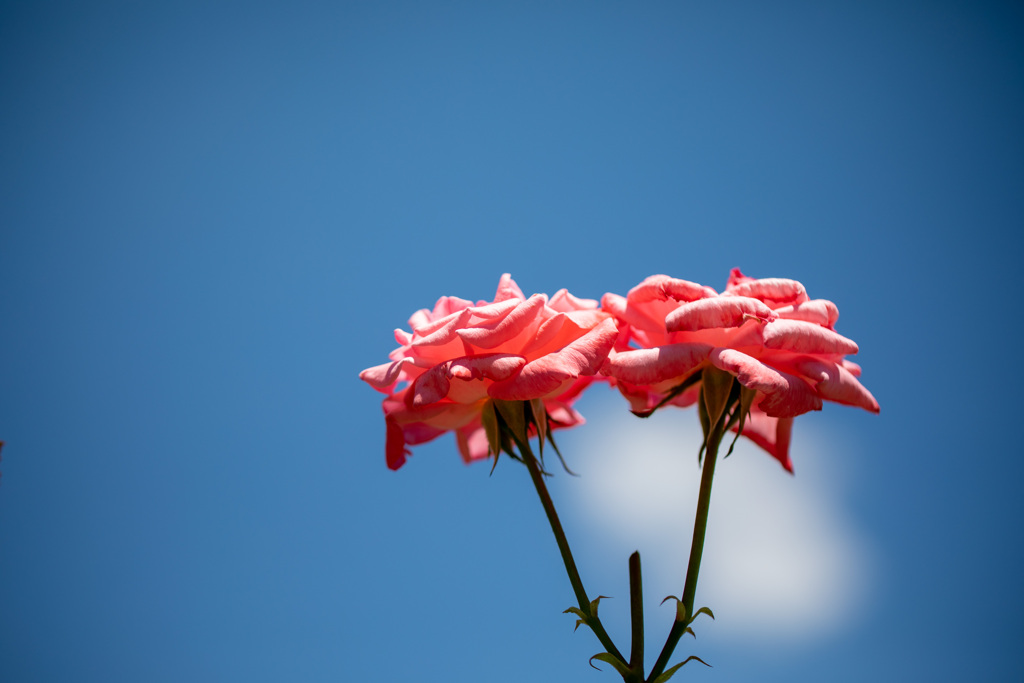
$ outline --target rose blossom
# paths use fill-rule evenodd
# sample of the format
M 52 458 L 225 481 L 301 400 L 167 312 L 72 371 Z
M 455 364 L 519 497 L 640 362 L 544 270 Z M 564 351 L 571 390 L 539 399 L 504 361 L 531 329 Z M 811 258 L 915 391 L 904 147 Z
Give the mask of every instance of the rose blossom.
M 440 297 L 433 310 L 421 309 L 408 320 L 413 332 L 394 331 L 399 347 L 390 354 L 391 362 L 363 370 L 359 377 L 387 395 L 383 402 L 386 425 L 386 460 L 389 468 L 398 470 L 410 453 L 407 446 L 427 442 L 448 431 L 454 431 L 462 457 L 468 462 L 488 457 L 489 450 L 480 415 L 488 398 L 515 401 L 542 399 L 547 410 L 549 428 L 564 428 L 583 423 L 583 418 L 570 406 L 577 396 L 593 380 L 618 336 L 613 316 L 598 309 L 597 301 L 577 299 L 563 289 L 550 298 L 541 293 L 526 298 L 508 273 L 501 277 L 494 301 L 473 303 L 456 297 Z
M 637 412 L 652 410 L 684 381 L 710 365 L 733 374 L 743 386 L 757 391 L 753 407 L 742 433 L 770 453 L 790 472 L 793 468 L 788 453 L 793 417 L 821 407 L 824 400 L 861 407 L 877 414 L 880 406 L 857 379 L 861 368 L 843 357 L 858 352 L 858 345 L 833 330 L 839 311 L 830 300 L 809 300 L 803 285 L 793 279 L 752 279 L 733 268 L 725 291 L 719 295 L 712 288 L 662 275 L 651 276 L 632 289 L 626 297 L 606 293 L 601 306 L 618 317 L 622 336 L 603 368 Z M 700 382 L 667 401 L 685 407 L 698 401 Z

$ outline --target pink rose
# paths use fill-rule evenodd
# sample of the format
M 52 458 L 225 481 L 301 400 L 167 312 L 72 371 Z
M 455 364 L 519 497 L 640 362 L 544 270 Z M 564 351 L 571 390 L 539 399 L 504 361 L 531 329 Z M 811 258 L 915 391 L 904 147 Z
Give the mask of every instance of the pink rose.
M 742 432 L 777 459 L 787 470 L 793 471 L 788 452 L 794 416 L 821 409 L 823 400 L 856 406 L 878 413 L 879 405 L 858 380 L 861 367 L 843 358 L 858 351 L 857 345 L 833 330 L 839 312 L 834 304 L 824 300 L 809 300 L 803 285 L 793 279 L 750 279 L 734 268 L 722 295 L 707 287 L 661 275 L 651 276 L 632 289 L 626 297 L 606 293 L 601 307 L 617 316 L 622 336 L 601 371 L 610 376 L 636 412 L 650 411 L 687 379 L 693 379 L 703 368 L 713 366 L 733 374 L 743 386 L 757 391 L 752 412 Z M 667 402 L 684 407 L 696 403 L 701 385 L 697 382 Z
M 386 457 L 388 468 L 399 469 L 410 452 L 407 446 L 427 442 L 448 431 L 454 431 L 462 457 L 468 462 L 488 457 L 489 450 L 480 415 L 488 399 L 519 401 L 542 399 L 547 410 L 550 429 L 571 427 L 584 421 L 570 405 L 597 373 L 618 336 L 613 316 L 598 309 L 597 301 L 576 299 L 563 288 L 550 299 L 542 293 L 526 298 L 509 274 L 502 275 L 494 301 L 473 303 L 456 297 L 440 297 L 433 310 L 421 309 L 408 320 L 413 332 L 394 331 L 399 347 L 390 354 L 391 362 L 361 371 L 360 378 L 387 395 L 383 402 L 386 424 Z

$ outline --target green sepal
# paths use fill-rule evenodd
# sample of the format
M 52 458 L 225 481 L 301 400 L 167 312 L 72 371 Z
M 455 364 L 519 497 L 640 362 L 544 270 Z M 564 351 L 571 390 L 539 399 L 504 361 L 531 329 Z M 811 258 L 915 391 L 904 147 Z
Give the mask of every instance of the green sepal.
M 730 373 L 710 365 L 703 373 L 701 393 L 703 397 L 710 427 L 717 428 L 721 422 L 727 406 L 735 377 Z
M 493 399 L 493 402 L 505 425 L 510 431 L 513 438 L 518 442 L 527 443 L 527 427 L 524 403 L 523 401 L 509 401 L 498 399 Z
M 631 673 L 629 667 L 623 662 L 612 654 L 607 652 L 602 652 L 590 658 L 590 665 L 597 670 L 600 671 L 600 669 L 593 665 L 593 660 L 596 659 L 610 664 L 625 678 Z
M 652 408 L 648 410 L 630 410 L 636 417 L 647 418 L 654 414 L 656 411 L 678 396 L 701 379 L 701 372 L 696 372 L 692 374 L 680 384 L 673 388 Z
M 698 453 L 698 463 L 702 463 L 704 453 L 706 449 L 712 426 L 710 421 L 703 391 L 701 391 L 698 398 L 698 414 L 703 433 L 705 438 L 700 447 Z
M 487 400 L 484 404 L 481 414 L 481 419 L 489 447 L 489 453 L 493 454 L 497 460 L 501 447 L 500 428 L 498 422 L 493 400 Z
M 709 667 L 711 666 L 698 657 L 696 656 L 691 656 L 682 662 L 668 669 L 652 681 L 649 683 L 666 683 L 679 669 L 692 660 L 695 660 Z
M 738 439 L 742 434 L 746 420 L 750 413 L 751 408 L 757 392 L 753 389 L 750 389 L 741 385 L 739 396 L 739 403 L 736 410 L 739 411 L 739 420 L 736 434 L 731 443 L 727 453 L 724 457 L 728 457 L 733 451 L 735 445 Z
M 567 465 L 555 442 L 553 435 L 553 430 L 549 429 L 547 434 L 548 440 L 555 452 L 564 470 L 572 476 L 580 476 L 570 469 Z
M 541 398 L 530 399 L 531 421 L 536 427 L 539 445 L 539 455 L 542 461 L 543 457 L 544 444 L 547 438 L 547 433 L 548 429 L 546 408 Z
M 684 635 L 688 634 L 696 638 L 696 635 L 694 631 L 691 627 L 687 627 L 684 631 Z

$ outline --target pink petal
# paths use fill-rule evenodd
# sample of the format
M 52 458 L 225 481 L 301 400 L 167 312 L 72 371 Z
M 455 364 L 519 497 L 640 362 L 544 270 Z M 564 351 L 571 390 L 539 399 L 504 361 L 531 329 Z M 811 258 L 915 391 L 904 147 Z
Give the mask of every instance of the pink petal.
M 450 397 L 453 379 L 467 382 L 480 379 L 503 380 L 513 376 L 525 363 L 525 359 L 519 356 L 506 354 L 488 354 L 490 355 L 458 358 L 436 365 L 415 380 L 409 388 L 407 402 L 412 407 L 422 407 Z M 480 384 L 473 400 L 477 400 L 486 396 L 486 386 Z M 463 395 L 461 402 L 472 402 Z
M 594 309 L 598 308 L 598 302 L 591 299 L 580 299 L 570 294 L 564 287 L 554 294 L 548 303 L 549 307 L 558 312 L 568 312 L 581 310 Z
M 727 290 L 734 287 L 739 284 L 756 281 L 756 279 L 744 275 L 739 268 L 733 268 L 730 273 L 727 283 Z
M 693 301 L 718 294 L 713 289 L 688 281 L 674 278 L 664 275 L 654 275 L 647 278 L 629 291 L 627 298 L 630 303 L 643 303 L 649 301 L 664 301 L 668 300 L 681 301 Z
M 411 360 L 404 358 L 391 363 L 386 363 L 363 370 L 359 376 L 362 380 L 367 382 L 377 390 L 386 391 L 396 383 L 400 377 L 402 367 Z
M 536 331 L 534 339 L 522 349 L 521 354 L 529 359 L 535 359 L 558 350 L 584 335 L 603 321 L 610 318 L 607 313 L 597 310 L 582 310 L 565 313 L 558 313 L 541 324 Z
M 685 376 L 706 362 L 713 347 L 703 343 L 679 343 L 646 349 L 638 349 L 610 354 L 607 361 L 602 369 L 602 373 L 622 381 L 636 385 L 650 385 Z
M 758 409 L 753 409 L 746 420 L 742 434 L 777 459 L 784 468 L 792 474 L 793 469 L 789 454 L 793 422 L 793 418 L 780 418 L 770 417 Z
M 608 318 L 583 336 L 554 353 L 548 354 L 526 364 L 517 376 L 491 385 L 489 392 L 491 397 L 506 400 L 527 400 L 544 397 L 561 388 L 566 382 L 582 376 L 595 374 L 604 362 L 616 339 L 618 333 L 614 321 Z
M 546 301 L 544 295 L 535 295 L 529 299 L 520 303 L 496 323 L 460 329 L 456 332 L 463 341 L 481 349 L 494 349 L 526 331 L 531 327 L 543 309 Z
M 764 347 L 771 349 L 777 349 L 806 354 L 855 354 L 859 351 L 857 344 L 833 331 L 815 324 L 799 320 L 788 320 L 780 319 L 763 326 Z
M 805 289 L 802 284 L 794 280 L 778 278 L 767 278 L 754 280 L 747 279 L 727 288 L 725 294 L 755 298 L 760 300 L 773 308 L 786 305 L 799 303 L 809 300 Z
M 411 455 L 411 451 L 407 448 L 402 427 L 389 417 L 386 417 L 386 463 L 388 468 L 392 470 L 398 470 L 405 462 L 407 457 Z
M 782 307 L 775 310 L 780 318 L 798 320 L 814 323 L 832 329 L 839 316 L 838 308 L 833 302 L 821 299 L 817 299 Z
M 685 303 L 667 315 L 665 322 L 667 329 L 672 332 L 682 331 L 693 332 L 705 329 L 737 327 L 751 318 L 764 322 L 776 320 L 775 312 L 759 300 L 740 296 L 721 296 Z
M 495 303 L 511 299 L 525 300 L 526 298 L 521 290 L 508 272 L 501 276 L 497 290 L 494 299 Z
M 467 464 L 474 461 L 484 459 L 489 456 L 489 447 L 485 431 L 479 424 L 474 424 L 456 430 L 456 440 L 460 453 Z
M 841 361 L 841 365 L 849 372 L 856 377 L 858 377 L 862 374 L 862 370 L 860 365 L 854 362 L 844 359 Z
M 811 358 L 806 358 L 796 364 L 801 373 L 817 382 L 816 387 L 818 393 L 822 398 L 842 404 L 860 407 L 874 413 L 879 413 L 880 409 L 878 403 L 867 389 L 861 385 L 855 376 L 843 367 L 834 363 Z
M 756 390 L 765 396 L 756 404 L 770 417 L 791 417 L 822 408 L 822 400 L 804 380 L 788 373 L 781 372 L 762 363 L 753 357 L 733 349 L 715 348 L 710 355 L 710 360 L 716 367 L 734 374 L 743 386 Z
M 675 308 L 672 304 L 667 303 L 658 308 L 663 310 L 653 311 L 651 306 L 644 306 L 630 305 L 625 297 L 607 292 L 602 299 L 602 308 L 629 326 L 639 330 L 665 332 L 665 315 Z
M 438 346 L 446 344 L 455 338 L 457 329 L 466 325 L 471 316 L 471 309 L 466 309 L 431 322 L 418 328 L 414 327 L 414 338 L 411 346 Z

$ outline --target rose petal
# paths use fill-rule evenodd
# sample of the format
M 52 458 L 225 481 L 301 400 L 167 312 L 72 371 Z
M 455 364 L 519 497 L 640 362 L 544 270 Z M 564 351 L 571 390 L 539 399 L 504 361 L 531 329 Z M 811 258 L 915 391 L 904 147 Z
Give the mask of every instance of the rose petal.
M 554 353 L 548 354 L 526 364 L 515 377 L 491 385 L 489 392 L 491 397 L 506 400 L 527 400 L 544 397 L 561 388 L 566 381 L 573 380 L 582 375 L 594 375 L 605 360 L 617 337 L 617 329 L 613 320 L 608 318 L 586 334 Z
M 665 321 L 667 329 L 672 332 L 684 331 L 691 332 L 713 328 L 728 328 L 740 326 L 748 319 L 752 318 L 765 322 L 773 321 L 777 317 L 774 311 L 761 301 L 752 298 L 736 296 L 720 296 L 686 303 L 668 314 Z
M 859 350 L 857 344 L 832 330 L 804 321 L 779 319 L 764 326 L 763 336 L 765 348 L 776 349 L 809 354 L 856 354 Z
M 778 317 L 786 319 L 801 320 L 817 324 L 832 329 L 839 316 L 838 309 L 833 302 L 821 299 L 817 299 L 782 307 L 775 310 Z
M 664 275 L 655 275 L 647 278 L 628 292 L 627 299 L 630 303 L 642 303 L 650 301 L 665 301 L 669 300 L 689 302 L 718 294 L 712 288 L 688 281 L 674 278 Z
M 389 417 L 385 416 L 386 428 L 386 463 L 388 468 L 392 470 L 398 470 L 405 462 L 407 457 L 411 455 L 411 451 L 407 448 L 402 427 Z
M 860 407 L 876 414 L 880 411 L 878 403 L 871 394 L 857 379 L 853 374 L 840 365 L 830 362 L 812 358 L 806 358 L 796 364 L 801 373 L 817 382 L 816 389 L 818 393 L 822 398 L 842 404 Z
M 773 308 L 786 305 L 800 303 L 808 300 L 805 288 L 800 282 L 794 280 L 778 278 L 767 278 L 754 280 L 744 280 L 726 289 L 725 295 L 745 296 L 758 299 Z
M 386 363 L 363 370 L 358 377 L 378 390 L 386 392 L 400 379 L 402 367 L 411 360 L 407 358 L 403 358 L 399 360 L 391 363 Z
M 602 369 L 602 373 L 631 384 L 640 385 L 653 384 L 685 376 L 707 361 L 713 347 L 703 343 L 678 343 L 647 349 L 638 349 L 610 354 L 607 361 Z
M 559 290 L 553 295 L 548 303 L 549 307 L 558 312 L 566 312 L 594 309 L 598 308 L 598 302 L 591 299 L 580 299 L 570 294 L 565 288 Z
M 493 324 L 481 325 L 457 330 L 457 334 L 465 342 L 481 349 L 494 349 L 522 334 L 533 328 L 535 322 L 538 316 L 543 310 L 546 300 L 543 295 L 535 295 L 529 299 L 520 303 L 505 316 Z
M 779 371 L 764 364 L 749 355 L 733 349 L 715 348 L 710 355 L 710 360 L 716 367 L 734 374 L 742 385 L 755 390 L 764 395 L 757 405 L 770 417 L 791 417 L 822 408 L 822 400 L 804 380 L 791 374 Z
M 456 437 L 457 443 L 460 453 L 467 464 L 474 461 L 484 459 L 489 456 L 489 446 L 485 432 L 482 426 L 478 424 L 464 427 L 456 431 Z
M 755 408 L 751 412 L 745 422 L 742 435 L 750 440 L 776 458 L 787 471 L 793 472 L 792 462 L 789 456 L 789 451 L 793 422 L 793 418 L 777 418 L 768 416 L 763 412 Z M 738 431 L 736 426 L 732 431 Z
M 435 403 L 449 397 L 452 387 L 452 380 L 467 381 L 485 379 L 497 381 L 506 379 L 514 375 L 525 363 L 525 359 L 519 356 L 506 354 L 490 354 L 485 356 L 464 357 L 455 359 L 436 365 L 417 378 L 409 388 L 406 399 L 410 407 L 420 407 Z M 458 397 L 460 403 L 468 403 L 486 397 L 488 388 L 481 382 L 475 398 L 464 396 Z
M 495 303 L 511 299 L 525 300 L 526 298 L 521 290 L 512 278 L 509 273 L 505 273 L 501 276 L 494 300 Z

